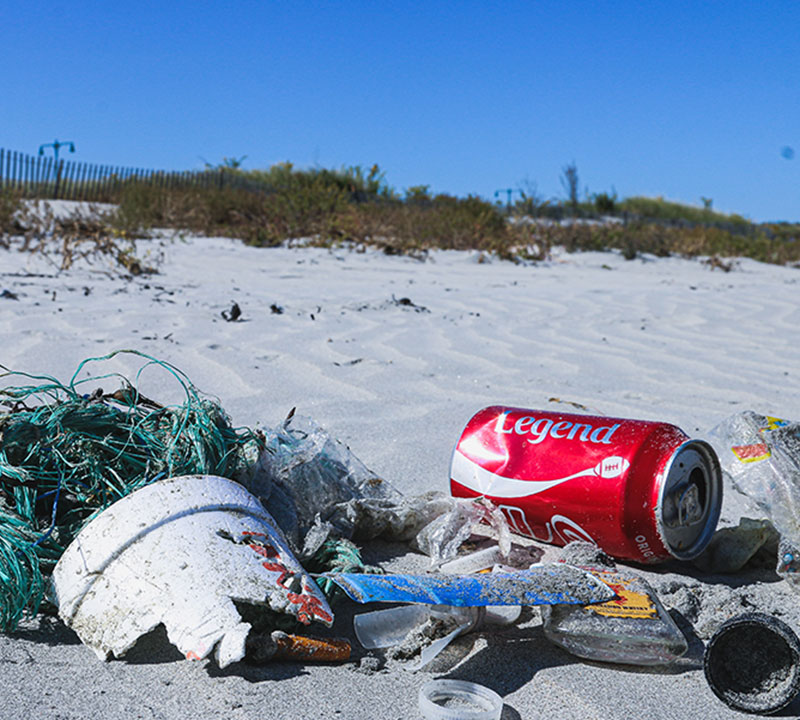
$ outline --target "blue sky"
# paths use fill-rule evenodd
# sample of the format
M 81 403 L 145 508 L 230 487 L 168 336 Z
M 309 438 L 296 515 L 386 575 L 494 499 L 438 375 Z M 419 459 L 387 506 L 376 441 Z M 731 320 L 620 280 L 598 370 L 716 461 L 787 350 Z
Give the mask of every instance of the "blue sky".
M 76 142 L 75 160 L 161 169 L 191 169 L 246 154 L 245 168 L 263 168 L 285 160 L 302 167 L 378 164 L 396 190 L 427 183 L 433 191 L 492 198 L 497 189 L 527 185 L 544 197 L 564 197 L 559 177 L 565 164 L 576 163 L 582 191 L 657 196 L 699 205 L 701 196 L 712 198 L 714 209 L 739 213 L 756 220 L 800 220 L 800 2 L 378 2 L 182 2 L 76 2 L 3 3 L 0 16 L 0 147 L 36 153 L 40 145 L 58 139 Z M 787 160 L 780 152 L 786 146 L 797 148 L 799 157 Z

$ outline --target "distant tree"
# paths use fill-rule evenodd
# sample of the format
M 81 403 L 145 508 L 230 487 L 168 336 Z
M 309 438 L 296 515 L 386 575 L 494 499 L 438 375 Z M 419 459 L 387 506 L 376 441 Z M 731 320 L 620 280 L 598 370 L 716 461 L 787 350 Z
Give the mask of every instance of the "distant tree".
M 560 180 L 563 187 L 567 195 L 568 201 L 573 210 L 577 210 L 578 204 L 578 195 L 579 179 L 577 167 L 574 161 L 562 168 L 562 174 Z
M 244 161 L 247 157 L 247 155 L 244 155 L 238 158 L 232 157 L 223 157 L 223 161 L 222 166 L 229 169 L 240 169 Z
M 538 189 L 537 183 L 527 178 L 518 184 L 518 190 L 520 197 L 515 206 L 516 212 L 523 215 L 537 216 L 540 209 L 548 203 L 541 194 Z
M 418 185 L 407 188 L 405 195 L 406 202 L 417 203 L 429 203 L 432 199 L 430 192 L 430 185 Z

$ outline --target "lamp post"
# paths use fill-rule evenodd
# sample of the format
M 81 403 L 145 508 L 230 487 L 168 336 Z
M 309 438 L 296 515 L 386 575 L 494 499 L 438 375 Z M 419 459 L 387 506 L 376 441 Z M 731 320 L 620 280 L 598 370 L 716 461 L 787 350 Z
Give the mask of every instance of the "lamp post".
M 68 146 L 71 153 L 75 153 L 75 147 L 74 142 L 70 141 L 59 142 L 57 139 L 52 143 L 40 145 L 38 154 L 43 157 L 44 153 L 44 149 L 48 147 L 52 147 L 54 151 L 55 162 L 58 163 L 58 159 L 59 149 L 63 146 Z
M 495 191 L 494 195 L 495 199 L 499 197 L 501 193 L 506 193 L 507 197 L 506 207 L 508 212 L 510 213 L 511 202 L 512 194 L 515 192 L 521 193 L 519 194 L 522 195 L 522 191 L 511 188 L 504 189 L 500 189 Z
M 59 149 L 64 146 L 68 146 L 69 152 L 74 153 L 75 151 L 75 147 L 74 142 L 70 141 L 59 142 L 57 139 L 52 143 L 40 145 L 38 154 L 43 157 L 45 148 L 52 147 L 54 152 L 54 161 L 56 169 L 56 176 L 54 192 L 55 199 L 58 199 L 58 194 L 63 160 L 59 164 Z

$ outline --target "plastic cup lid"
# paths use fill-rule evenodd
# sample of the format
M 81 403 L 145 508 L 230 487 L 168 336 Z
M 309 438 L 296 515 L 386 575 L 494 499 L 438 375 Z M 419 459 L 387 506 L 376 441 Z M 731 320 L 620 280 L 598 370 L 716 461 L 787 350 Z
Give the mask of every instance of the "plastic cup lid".
M 502 698 L 494 691 L 484 686 L 467 681 L 444 679 L 430 681 L 421 687 L 419 693 L 419 708 L 426 720 L 500 720 L 503 704 Z
M 788 625 L 774 617 L 760 613 L 747 613 L 728 620 L 717 631 L 707 645 L 704 656 L 704 668 L 706 679 L 713 692 L 730 707 L 745 712 L 766 714 L 776 712 L 790 703 L 800 692 L 800 640 Z

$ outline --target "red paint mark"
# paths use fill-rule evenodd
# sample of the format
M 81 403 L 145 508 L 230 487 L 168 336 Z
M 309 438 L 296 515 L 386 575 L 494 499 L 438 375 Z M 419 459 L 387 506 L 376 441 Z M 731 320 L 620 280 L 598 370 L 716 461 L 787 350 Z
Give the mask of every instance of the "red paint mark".
M 280 557 L 278 553 L 272 546 L 266 545 L 252 544 L 247 545 L 252 549 L 258 554 L 266 558 L 275 558 Z
M 300 622 L 307 625 L 316 617 L 329 624 L 333 621 L 332 616 L 323 609 L 321 600 L 317 597 L 308 593 L 308 588 L 304 583 L 304 593 L 287 592 L 287 598 L 291 603 L 298 606 L 297 617 Z M 281 587 L 285 588 L 284 582 L 293 575 L 279 559 L 281 554 L 271 545 L 263 540 L 247 544 L 260 557 L 266 558 L 261 565 L 268 571 L 279 573 L 275 584 Z M 252 537 L 266 538 L 266 534 L 254 532 L 243 532 L 243 534 Z
M 268 562 L 266 561 L 261 564 L 266 569 L 280 574 L 276 582 L 278 585 L 283 587 L 284 580 L 290 575 L 289 571 L 285 567 L 285 566 L 278 562 Z
M 188 660 L 196 661 L 201 660 L 203 659 L 201 655 L 192 650 L 192 651 L 187 652 L 185 656 Z
M 745 463 L 757 461 L 771 456 L 770 450 L 765 443 L 742 446 L 735 446 L 731 448 L 732 451 L 740 461 Z
M 289 600 L 293 603 L 300 605 L 297 616 L 299 621 L 308 626 L 315 616 L 327 623 L 331 623 L 333 619 L 322 607 L 322 603 L 316 596 L 300 594 L 290 592 L 288 595 Z
M 616 593 L 618 597 L 613 600 L 609 601 L 608 600 L 609 604 L 614 604 L 622 606 L 626 605 L 625 604 L 625 599 L 624 597 L 625 585 L 618 583 L 614 583 L 604 580 L 603 582 L 609 587 Z

